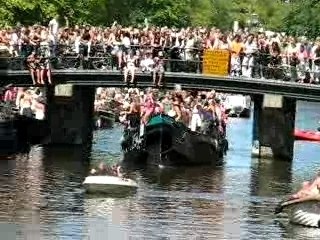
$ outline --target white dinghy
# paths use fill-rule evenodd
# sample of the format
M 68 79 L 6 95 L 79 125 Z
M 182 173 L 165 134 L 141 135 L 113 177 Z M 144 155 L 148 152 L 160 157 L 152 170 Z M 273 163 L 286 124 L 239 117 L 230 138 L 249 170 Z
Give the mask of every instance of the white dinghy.
M 89 176 L 84 179 L 83 185 L 85 189 L 88 193 L 94 193 L 115 194 L 119 194 L 135 192 L 138 188 L 138 184 L 133 180 L 125 178 L 113 176 Z
M 287 201 L 281 204 L 276 211 L 276 213 L 282 212 L 286 207 L 288 211 L 288 217 L 291 223 L 292 223 L 305 226 L 310 227 L 320 228 L 320 195 L 315 195 L 317 196 L 310 196 L 300 199 L 298 199 Z

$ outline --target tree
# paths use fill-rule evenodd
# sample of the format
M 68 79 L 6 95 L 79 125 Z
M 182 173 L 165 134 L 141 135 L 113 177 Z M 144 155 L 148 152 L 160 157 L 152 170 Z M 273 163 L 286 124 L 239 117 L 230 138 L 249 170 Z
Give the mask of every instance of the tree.
M 189 9 L 188 13 L 190 18 L 190 24 L 193 26 L 209 26 L 213 24 L 214 5 L 212 0 L 191 0 L 189 5 Z
M 47 24 L 52 17 L 59 15 L 62 21 L 64 16 L 68 16 L 70 24 L 111 25 L 115 20 L 122 25 L 132 25 L 143 24 L 145 18 L 147 18 L 151 24 L 161 26 L 174 26 L 178 27 L 195 26 L 215 26 L 224 30 L 230 30 L 235 20 L 239 21 L 240 25 L 245 26 L 253 14 L 257 14 L 264 28 L 269 30 L 282 31 L 286 31 L 291 34 L 302 34 L 311 37 L 317 36 L 320 30 L 320 17 L 318 13 L 320 9 L 320 4 L 318 0 L 268 0 L 266 5 L 266 0 L 153 0 L 5 0 L 0 7 L 0 26 L 14 26 L 19 22 L 26 25 L 30 25 L 36 23 Z
M 319 14 L 320 9 L 320 5 L 319 1 L 315 0 L 300 0 L 302 1 L 297 1 L 292 4 L 289 14 L 284 18 L 284 24 L 286 28 L 288 33 L 292 35 L 303 35 L 311 38 L 315 38 L 319 36 L 320 28 L 320 18 Z

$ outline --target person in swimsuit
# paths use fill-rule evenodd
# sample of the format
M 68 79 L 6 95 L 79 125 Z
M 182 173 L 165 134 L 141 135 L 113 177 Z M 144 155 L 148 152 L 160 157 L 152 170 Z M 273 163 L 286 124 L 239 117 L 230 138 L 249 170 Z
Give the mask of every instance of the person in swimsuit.
M 32 104 L 32 98 L 30 93 L 26 91 L 23 95 L 20 100 L 20 114 L 29 118 L 31 118 L 33 117 L 33 113 L 31 108 Z
M 111 167 L 102 162 L 97 166 L 99 167 L 91 169 L 90 174 L 94 176 L 102 176 L 106 175 L 109 176 L 122 177 L 123 175 L 121 171 L 121 166 L 117 164 Z
M 149 120 L 151 116 L 155 111 L 155 108 L 156 106 L 153 92 L 151 91 L 147 96 L 144 102 L 144 105 L 142 115 L 142 120 L 145 125 Z
M 291 199 L 297 199 L 305 197 L 312 195 L 316 195 L 320 194 L 320 176 L 318 175 L 312 182 L 308 181 L 303 183 L 302 186 L 301 190 L 300 190 L 296 193 L 291 196 Z
M 141 111 L 140 100 L 139 96 L 132 96 L 131 98 L 131 102 L 129 111 L 126 112 L 126 118 L 129 123 L 129 126 L 132 128 L 138 128 L 140 125 L 141 115 Z

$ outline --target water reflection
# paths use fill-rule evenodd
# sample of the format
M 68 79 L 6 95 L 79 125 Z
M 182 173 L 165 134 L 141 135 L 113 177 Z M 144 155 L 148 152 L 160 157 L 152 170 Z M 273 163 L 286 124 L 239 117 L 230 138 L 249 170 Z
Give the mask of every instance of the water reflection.
M 267 159 L 252 159 L 251 164 L 250 197 L 247 204 L 248 205 L 247 210 L 244 214 L 245 220 L 242 224 L 246 231 L 242 231 L 243 238 L 248 239 L 257 236 L 261 236 L 261 229 L 264 229 L 265 238 L 261 237 L 260 239 L 268 239 L 267 235 L 270 234 L 280 237 L 282 232 L 281 229 L 277 228 L 274 219 L 275 218 L 274 209 L 277 203 L 282 196 L 291 191 L 291 186 L 292 176 L 291 171 L 292 163 L 275 161 Z M 274 238 L 278 240 L 282 238 Z
M 288 162 L 276 161 L 265 159 L 252 159 L 251 172 L 251 182 L 250 187 L 252 196 L 263 197 L 278 197 L 286 194 L 291 192 L 292 177 L 292 173 L 291 171 L 292 167 L 292 163 Z
M 44 148 L 40 147 L 33 147 L 29 154 L 21 155 L 16 156 L 15 164 L 10 171 L 12 171 L 10 188 L 6 189 L 1 185 L 1 190 L 7 193 L 10 197 L 5 200 L 10 204 L 7 208 L 13 207 L 11 211 L 6 210 L 6 222 L 11 220 L 21 225 L 17 234 L 32 239 L 42 239 L 46 236 L 60 236 L 67 233 L 72 235 L 72 240 L 83 234 L 81 225 L 83 213 L 83 190 L 81 184 L 88 171 L 88 162 L 81 159 L 88 159 L 88 156 L 83 155 L 84 152 L 77 148 L 61 149 Z M 5 201 L 1 200 L 1 207 L 3 207 Z
M 84 200 L 84 210 L 88 217 L 86 225 L 86 231 L 91 239 L 127 239 L 127 229 L 120 226 L 126 226 L 128 223 L 130 203 L 133 199 L 125 199 L 103 198 L 91 198 L 87 195 Z
M 297 239 L 306 240 L 304 239 L 313 240 L 320 239 L 320 233 L 319 229 L 313 228 L 308 228 L 300 226 L 289 224 L 288 221 L 281 219 L 276 221 L 276 226 L 278 226 L 281 230 L 281 235 L 283 239 Z

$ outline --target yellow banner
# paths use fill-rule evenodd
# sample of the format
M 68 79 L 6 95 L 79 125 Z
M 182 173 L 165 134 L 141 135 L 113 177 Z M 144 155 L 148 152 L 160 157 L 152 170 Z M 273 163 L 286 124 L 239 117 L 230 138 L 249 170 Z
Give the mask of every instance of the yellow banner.
M 203 69 L 202 73 L 205 74 L 215 75 L 222 76 L 228 76 L 229 74 L 230 60 L 230 52 L 227 50 L 205 50 L 203 58 Z

